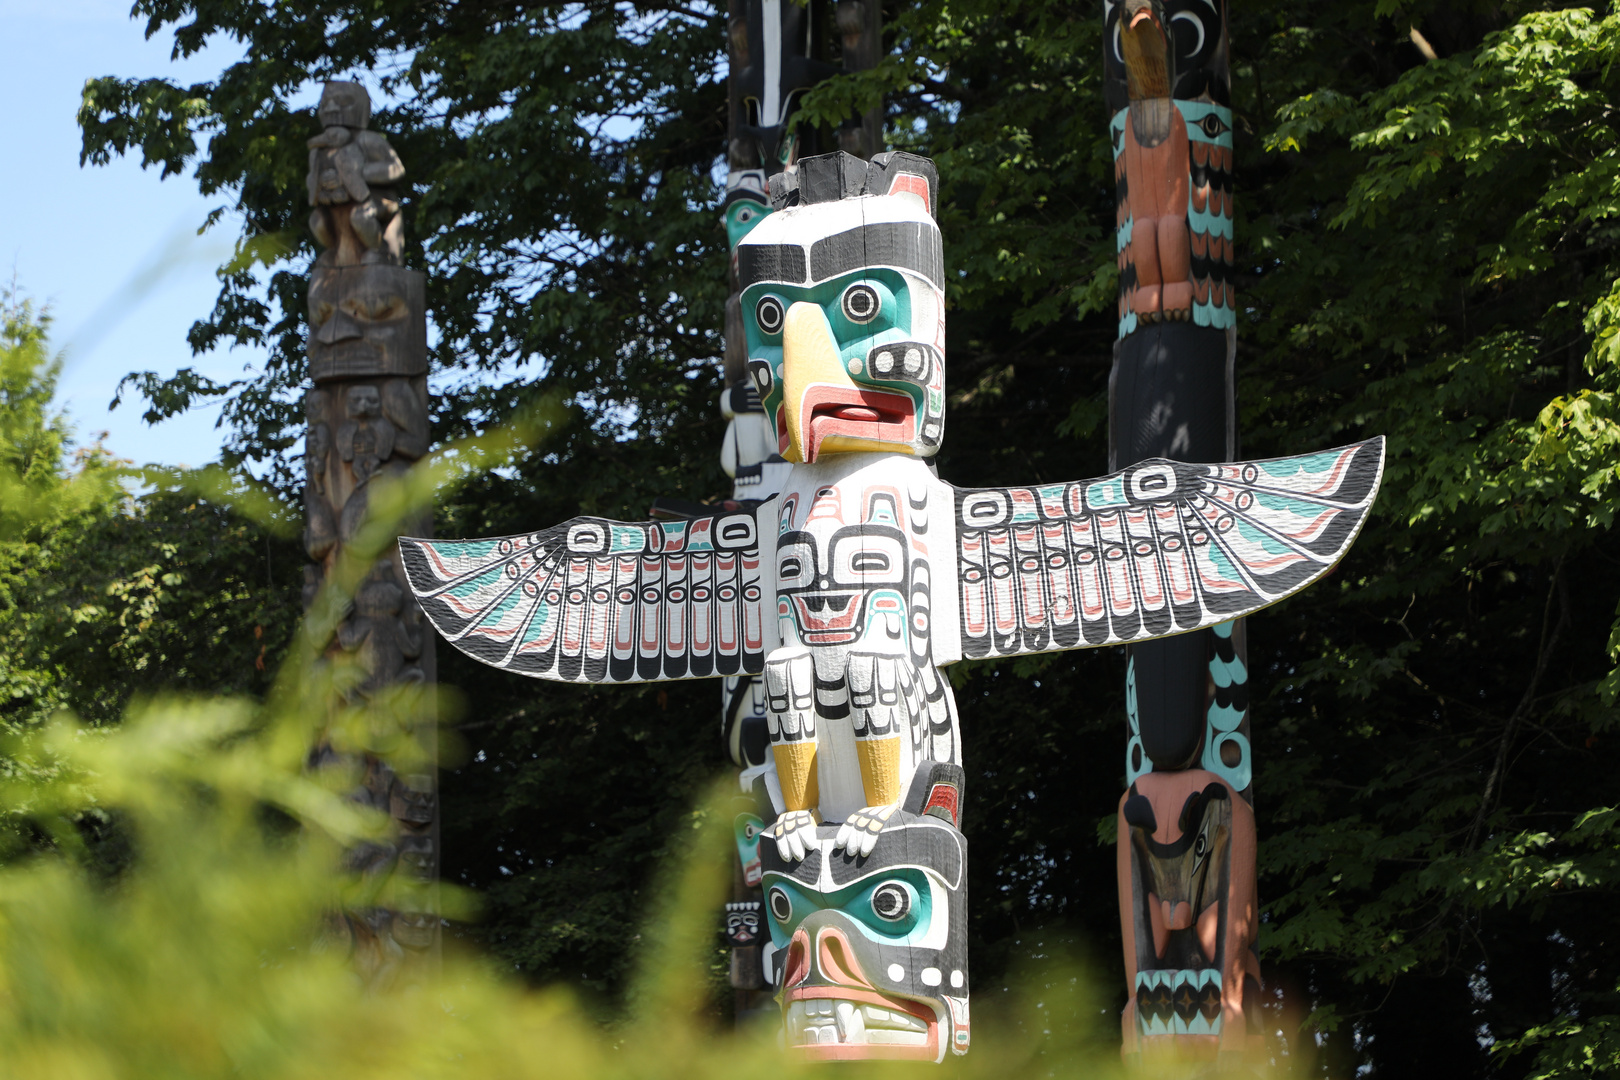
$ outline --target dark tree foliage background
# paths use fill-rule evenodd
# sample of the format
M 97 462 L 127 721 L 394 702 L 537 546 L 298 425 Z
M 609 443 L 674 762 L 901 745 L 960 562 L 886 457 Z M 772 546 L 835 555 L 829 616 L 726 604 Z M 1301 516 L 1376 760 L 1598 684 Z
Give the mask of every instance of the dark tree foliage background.
M 1611 13 L 1546 3 L 1234 1 L 1231 16 L 1239 194 L 1241 436 L 1246 457 L 1273 456 L 1385 433 L 1391 450 L 1385 491 L 1369 527 L 1334 577 L 1251 622 L 1265 963 L 1280 1041 L 1302 1072 L 1339 1076 L 1571 1075 L 1620 1069 L 1620 931 L 1616 931 L 1620 548 L 1612 529 L 1620 456 L 1620 256 L 1619 20 Z M 183 52 L 229 37 L 248 53 L 213 83 L 94 79 L 80 116 L 87 162 L 128 153 L 219 198 L 218 228 L 241 227 L 241 252 L 190 339 L 198 351 L 246 340 L 270 345 L 268 370 L 223 386 L 187 372 L 136 373 L 129 383 L 155 418 L 224 396 L 231 464 L 255 464 L 294 495 L 305 266 L 304 138 L 315 131 L 311 87 L 328 76 L 360 76 L 389 103 L 375 117 L 410 169 L 410 261 L 429 273 L 439 435 L 484 431 L 542 392 L 569 401 L 568 422 L 518 464 L 456 490 L 439 509 L 441 536 L 513 533 L 585 512 L 639 519 L 655 494 L 718 495 L 717 363 L 726 262 L 715 180 L 724 138 L 723 16 L 676 4 L 139 0 L 150 30 L 175 25 Z M 810 95 L 801 122 L 831 122 L 883 96 L 890 144 L 939 161 L 949 271 L 951 412 L 941 475 L 965 485 L 1064 480 L 1102 473 L 1114 288 L 1113 194 L 1101 84 L 1101 9 L 1039 0 L 888 2 L 889 60 Z M 527 976 L 619 991 L 672 829 L 721 762 L 713 685 L 602 691 L 497 678 L 442 649 L 442 676 L 464 699 L 444 802 L 447 872 L 486 894 L 486 919 L 471 931 Z M 1106 651 L 953 669 L 967 739 L 976 990 L 990 993 L 1023 956 L 1075 941 L 1121 998 L 1111 822 L 1122 779 L 1122 658 Z

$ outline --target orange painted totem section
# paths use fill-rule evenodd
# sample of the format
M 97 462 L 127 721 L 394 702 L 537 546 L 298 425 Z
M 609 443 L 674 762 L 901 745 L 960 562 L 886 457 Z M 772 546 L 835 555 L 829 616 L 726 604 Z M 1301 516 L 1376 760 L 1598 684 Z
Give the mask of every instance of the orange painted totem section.
M 1131 310 L 1148 321 L 1155 321 L 1161 312 L 1188 311 L 1193 303 L 1190 237 L 1187 225 L 1189 141 L 1182 114 L 1166 99 L 1161 107 L 1168 106 L 1168 135 L 1152 147 L 1142 145 L 1135 129 L 1135 106 L 1127 113 L 1123 158 L 1127 182 L 1127 203 L 1132 221 L 1130 256 L 1136 268 L 1137 285 L 1130 299 Z

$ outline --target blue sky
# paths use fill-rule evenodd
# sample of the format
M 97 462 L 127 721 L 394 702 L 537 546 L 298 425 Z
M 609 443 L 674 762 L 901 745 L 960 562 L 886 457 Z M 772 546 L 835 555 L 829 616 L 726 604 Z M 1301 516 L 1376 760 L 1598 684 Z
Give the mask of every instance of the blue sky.
M 107 411 L 120 377 L 136 369 L 166 373 L 190 365 L 217 379 L 233 378 L 262 360 L 258 350 L 237 349 L 193 358 L 185 338 L 190 324 L 210 311 L 217 289 L 214 269 L 228 253 L 238 224 L 230 214 L 204 238 L 195 234 L 208 212 L 228 198 L 203 199 L 188 176 L 161 181 L 156 170 L 141 170 L 137 157 L 80 169 L 76 114 L 84 81 L 98 75 L 163 76 L 187 82 L 209 79 L 239 54 L 215 48 L 180 64 L 170 63 L 171 36 L 143 39 L 144 25 L 128 18 L 129 0 L 0 0 L 0 98 L 11 103 L 2 127 L 9 165 L 0 175 L 0 278 L 37 302 L 48 303 L 55 320 L 51 338 L 67 359 L 58 396 L 84 442 L 106 430 L 109 450 L 138 462 L 199 466 L 216 459 L 222 442 L 215 406 L 154 427 L 142 423 L 138 398 Z

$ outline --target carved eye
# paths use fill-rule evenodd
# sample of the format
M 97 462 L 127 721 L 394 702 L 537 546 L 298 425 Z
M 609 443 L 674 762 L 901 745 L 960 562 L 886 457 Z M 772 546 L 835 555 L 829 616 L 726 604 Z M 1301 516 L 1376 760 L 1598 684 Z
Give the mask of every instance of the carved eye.
M 770 889 L 769 904 L 772 915 L 779 923 L 786 924 L 792 915 L 792 904 L 785 892 L 779 888 Z
M 318 325 L 323 324 L 330 319 L 335 309 L 331 303 L 327 302 L 321 302 L 314 305 L 313 316 L 313 321 Z
M 756 322 L 765 334 L 775 334 L 780 332 L 783 326 L 785 315 L 784 309 L 780 300 L 773 296 L 765 296 L 758 303 L 756 307 Z
M 745 825 L 743 832 L 745 841 L 752 841 L 758 835 L 760 830 L 751 823 Z
M 880 574 L 887 573 L 890 568 L 890 561 L 888 556 L 881 552 L 864 551 L 854 556 L 851 561 L 851 569 L 857 573 L 866 574 Z
M 901 920 L 909 913 L 911 906 L 911 896 L 902 884 L 890 881 L 879 886 L 873 893 L 871 902 L 875 915 L 886 921 L 893 922 Z
M 750 363 L 750 373 L 756 390 L 761 400 L 768 396 L 773 383 L 773 377 L 770 365 L 764 361 L 755 361 Z
M 853 323 L 862 324 L 869 322 L 876 317 L 880 309 L 880 300 L 875 290 L 869 285 L 857 283 L 845 290 L 842 299 L 842 311 Z

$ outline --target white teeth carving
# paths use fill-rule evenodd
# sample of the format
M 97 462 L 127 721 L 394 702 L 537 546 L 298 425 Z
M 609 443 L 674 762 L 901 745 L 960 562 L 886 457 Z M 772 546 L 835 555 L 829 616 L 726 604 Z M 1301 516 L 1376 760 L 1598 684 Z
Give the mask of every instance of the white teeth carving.
M 841 1043 L 861 1043 L 866 1033 L 864 1016 L 851 1002 L 839 1001 L 836 1006 L 837 1026 Z
M 789 1045 L 806 1046 L 827 1044 L 924 1046 L 927 1042 L 928 1024 L 907 1012 L 837 999 L 799 999 L 789 1003 L 785 1024 Z

